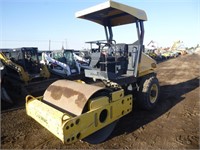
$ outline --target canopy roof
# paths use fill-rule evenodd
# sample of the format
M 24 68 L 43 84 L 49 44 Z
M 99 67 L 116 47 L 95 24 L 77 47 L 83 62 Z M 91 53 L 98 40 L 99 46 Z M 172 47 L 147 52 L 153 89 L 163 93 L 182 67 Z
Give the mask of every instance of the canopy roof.
M 126 24 L 132 23 L 136 22 L 137 19 L 145 21 L 147 20 L 147 17 L 145 11 L 132 7 L 122 4 L 112 1 L 107 1 L 107 2 L 97 5 L 81 11 L 78 12 L 74 15 L 78 18 L 80 18 L 92 21 L 100 24 L 104 26 L 108 26 L 108 25 L 112 26 L 116 26 Z

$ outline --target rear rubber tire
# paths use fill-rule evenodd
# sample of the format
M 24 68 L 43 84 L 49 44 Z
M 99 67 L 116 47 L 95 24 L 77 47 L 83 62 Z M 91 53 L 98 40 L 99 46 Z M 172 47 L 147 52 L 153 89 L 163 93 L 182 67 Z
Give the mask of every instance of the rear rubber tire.
M 139 89 L 137 97 L 138 105 L 139 103 L 140 108 L 147 110 L 152 110 L 154 108 L 158 101 L 159 97 L 160 88 L 159 86 L 159 82 L 155 75 L 151 75 L 151 76 L 144 77 L 139 84 Z

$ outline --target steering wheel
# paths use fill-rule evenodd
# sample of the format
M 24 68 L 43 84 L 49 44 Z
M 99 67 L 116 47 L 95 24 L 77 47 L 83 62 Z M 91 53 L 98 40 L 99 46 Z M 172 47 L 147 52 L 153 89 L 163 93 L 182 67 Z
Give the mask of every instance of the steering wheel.
M 115 53 L 116 47 L 115 48 L 116 41 L 115 40 L 111 40 L 114 41 L 114 45 L 112 42 L 108 43 L 103 43 L 106 44 L 102 47 L 102 51 L 105 47 L 108 47 L 108 52 L 109 54 L 113 54 L 114 51 Z

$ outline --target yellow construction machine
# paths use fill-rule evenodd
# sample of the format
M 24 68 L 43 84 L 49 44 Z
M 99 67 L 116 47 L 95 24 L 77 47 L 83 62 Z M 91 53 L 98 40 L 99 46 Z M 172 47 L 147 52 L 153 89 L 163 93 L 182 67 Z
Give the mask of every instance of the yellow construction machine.
M 79 81 L 59 80 L 50 85 L 46 90 L 43 96 L 36 98 L 30 95 L 26 97 L 26 113 L 33 118 L 55 135 L 64 143 L 69 144 L 81 140 L 94 144 L 102 142 L 110 135 L 119 119 L 132 111 L 133 107 L 136 102 L 143 108 L 149 110 L 155 106 L 158 100 L 159 94 L 159 84 L 155 74 L 156 65 L 155 61 L 143 53 L 144 48 L 143 44 L 144 32 L 144 27 L 143 22 L 147 20 L 146 13 L 142 10 L 122 4 L 112 1 L 108 1 L 104 3 L 84 10 L 76 13 L 76 17 L 92 21 L 101 25 L 105 28 L 106 41 L 100 41 L 101 47 L 101 55 L 97 67 L 90 70 L 85 70 L 85 76 L 94 80 L 94 82 L 86 83 Z M 136 25 L 137 41 L 132 44 L 117 44 L 113 37 L 112 27 L 128 24 L 133 23 Z M 103 86 L 98 82 L 99 81 L 103 82 Z
M 0 60 L 1 62 L 4 66 L 4 76 L 2 79 L 2 87 L 4 87 L 11 96 L 16 95 L 21 95 L 22 98 L 24 94 L 24 98 L 29 93 L 31 94 L 44 90 L 55 80 L 49 79 L 50 75 L 50 74 L 46 66 L 39 63 L 38 54 L 38 48 L 34 47 L 21 47 L 23 48 L 5 49 L 0 49 Z

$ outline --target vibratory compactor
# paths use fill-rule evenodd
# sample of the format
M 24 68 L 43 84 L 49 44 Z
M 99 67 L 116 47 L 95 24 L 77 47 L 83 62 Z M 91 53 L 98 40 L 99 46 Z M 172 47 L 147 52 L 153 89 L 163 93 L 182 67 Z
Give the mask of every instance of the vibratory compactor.
M 65 143 L 68 144 L 81 140 L 94 144 L 105 141 L 114 129 L 115 126 L 119 119 L 132 111 L 134 104 L 137 103 L 142 108 L 148 110 L 153 109 L 158 100 L 159 94 L 159 83 L 155 73 L 156 65 L 155 61 L 143 53 L 144 48 L 143 44 L 144 32 L 144 26 L 143 24 L 147 19 L 146 13 L 142 10 L 122 4 L 112 1 L 108 1 L 101 4 L 76 13 L 76 17 L 92 21 L 103 26 L 105 30 L 106 40 L 95 41 L 100 47 L 100 57 L 97 65 L 92 69 L 85 69 L 85 77 L 93 79 L 93 81 L 87 82 L 82 81 L 58 80 L 51 84 L 46 90 L 43 96 L 35 98 L 35 97 L 28 95 L 26 98 L 26 113 L 33 118 Z M 137 37 L 136 41 L 130 44 L 122 43 L 117 43 L 113 38 L 112 28 L 114 27 L 132 23 L 135 24 Z M 132 33 L 132 29 L 128 34 Z

